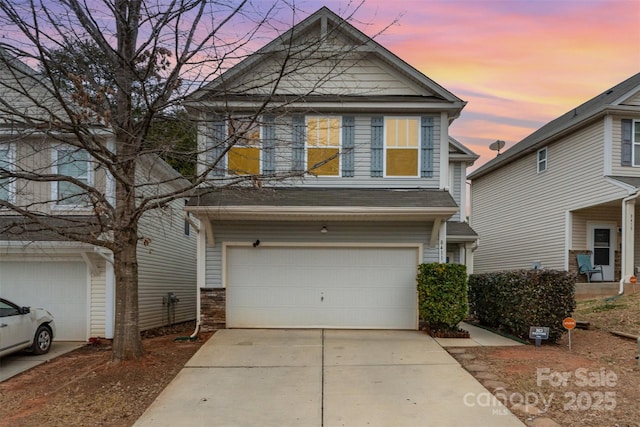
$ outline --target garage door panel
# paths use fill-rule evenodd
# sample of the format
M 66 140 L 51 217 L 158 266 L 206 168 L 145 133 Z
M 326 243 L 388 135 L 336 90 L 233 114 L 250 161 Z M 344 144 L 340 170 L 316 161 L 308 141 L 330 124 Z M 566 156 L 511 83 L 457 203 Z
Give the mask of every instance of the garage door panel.
M 229 327 L 317 327 L 415 329 L 417 321 L 416 278 L 418 252 L 417 248 L 369 247 L 278 247 L 262 246 L 257 248 L 247 247 L 228 247 L 226 255 L 227 267 L 227 323 Z
M 81 262 L 0 262 L 0 295 L 19 304 L 45 308 L 53 314 L 57 331 L 56 340 L 87 340 L 87 269 L 85 264 Z

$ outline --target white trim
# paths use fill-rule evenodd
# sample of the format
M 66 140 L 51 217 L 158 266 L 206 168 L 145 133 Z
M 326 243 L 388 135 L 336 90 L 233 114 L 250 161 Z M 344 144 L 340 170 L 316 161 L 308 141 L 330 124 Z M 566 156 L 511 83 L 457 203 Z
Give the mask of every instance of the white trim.
M 255 143 L 255 145 L 250 145 L 246 146 L 235 143 L 227 152 L 224 157 L 225 161 L 225 177 L 250 176 L 250 174 L 234 174 L 230 173 L 229 162 L 229 154 L 232 149 L 237 148 L 259 148 L 259 159 L 258 174 L 262 174 L 263 168 L 263 141 L 264 137 L 263 132 L 262 115 L 255 118 L 254 126 L 257 126 L 259 131 L 259 139 Z M 230 137 L 229 134 L 229 124 L 230 120 L 242 121 L 240 117 L 230 117 L 224 121 L 225 125 L 225 140 L 228 141 Z
M 610 115 L 606 115 L 604 119 L 604 157 L 603 174 L 607 176 L 612 174 L 613 166 L 613 117 Z
M 85 149 L 64 144 L 59 144 L 61 145 L 51 147 L 51 169 L 53 174 L 58 174 L 58 153 L 61 151 L 65 151 L 69 150 L 74 151 L 84 151 L 87 155 L 87 174 L 86 179 L 89 186 L 93 185 L 94 181 L 94 176 L 91 155 Z M 91 208 L 88 204 L 83 205 L 63 204 L 58 204 L 58 185 L 60 181 L 51 181 L 51 208 L 54 210 L 87 210 Z
M 640 140 L 636 140 L 636 128 L 640 126 L 640 120 L 635 120 L 635 119 L 631 121 L 632 123 L 631 134 L 632 156 L 632 166 L 635 167 L 640 167 L 640 164 L 636 164 L 636 149 L 640 150 Z
M 292 220 L 306 220 L 321 217 L 325 219 L 335 218 L 346 221 L 373 220 L 392 218 L 398 221 L 448 219 L 460 210 L 456 207 L 433 207 L 429 208 L 423 207 L 337 207 L 333 206 L 321 207 L 297 206 L 195 206 L 184 208 L 197 216 L 202 215 L 211 219 L 256 219 L 265 220 L 269 219 Z
M 319 179 L 338 178 L 342 178 L 342 159 L 343 137 L 342 133 L 343 125 L 343 115 L 329 114 L 324 115 L 320 114 L 313 114 L 311 115 L 305 115 L 305 129 L 304 152 L 303 170 L 308 171 L 308 173 Z M 315 119 L 325 118 L 330 119 L 335 118 L 339 119 L 338 146 L 338 175 L 320 175 L 314 174 L 312 170 L 309 170 L 308 159 L 309 138 L 308 131 L 309 118 L 317 118 Z M 325 148 L 336 148 L 333 146 L 328 146 Z M 313 148 L 323 148 L 318 146 Z
M 206 262 L 207 240 L 207 234 L 206 230 L 211 227 L 209 220 L 208 219 L 204 219 L 201 221 L 205 221 L 205 226 L 200 228 L 197 232 L 197 268 L 196 272 L 197 282 L 196 280 L 198 293 L 201 288 L 206 287 Z M 209 223 L 208 227 L 206 223 Z
M 86 312 L 85 321 L 85 335 L 84 339 L 87 341 L 91 334 L 91 324 L 93 316 L 93 313 L 91 301 L 92 284 L 93 274 L 89 265 L 85 263 L 86 273 L 86 289 L 85 293 L 86 295 L 85 308 Z
M 615 251 L 618 246 L 617 230 L 618 226 L 617 222 L 605 221 L 586 221 L 587 237 L 587 249 L 592 251 L 591 258 L 592 260 L 592 264 L 596 265 L 594 261 L 594 252 L 593 232 L 595 228 L 609 229 L 611 233 L 610 236 L 609 249 L 610 267 L 612 274 L 607 278 L 607 272 L 603 268 L 604 274 L 601 280 L 606 281 L 613 281 L 615 278 Z
M 439 171 L 440 179 L 440 189 L 446 189 L 450 186 L 449 179 L 448 169 L 449 167 L 449 139 L 448 130 L 449 120 L 447 112 L 441 112 L 440 117 L 440 173 Z
M 564 266 L 564 270 L 569 272 L 569 252 L 572 248 L 573 232 L 573 211 L 565 211 L 565 237 Z
M 536 151 L 536 172 L 539 174 L 545 172 L 548 168 L 548 151 L 546 146 Z M 540 153 L 541 153 L 544 152 L 544 159 L 540 160 Z M 543 163 L 544 165 L 544 169 L 540 168 Z
M 7 157 L 7 161 L 9 166 L 9 171 L 15 172 L 15 164 L 17 156 L 16 153 L 16 148 L 15 144 L 11 143 L 1 143 L 0 147 L 7 147 L 8 151 Z M 15 179 L 9 177 L 5 179 L 9 180 L 8 189 L 8 198 L 5 200 L 10 203 L 16 203 L 16 186 Z
M 421 140 L 422 136 L 421 125 L 421 116 L 406 115 L 402 116 L 398 115 L 383 116 L 383 178 L 395 179 L 410 178 L 412 179 L 421 177 L 421 146 L 422 142 Z M 417 143 L 416 147 L 387 147 L 387 119 L 415 119 L 417 122 Z M 417 164 L 416 175 L 408 175 L 404 176 L 394 175 L 387 175 L 387 151 L 389 148 L 394 149 L 402 149 L 413 150 L 416 152 L 417 160 Z

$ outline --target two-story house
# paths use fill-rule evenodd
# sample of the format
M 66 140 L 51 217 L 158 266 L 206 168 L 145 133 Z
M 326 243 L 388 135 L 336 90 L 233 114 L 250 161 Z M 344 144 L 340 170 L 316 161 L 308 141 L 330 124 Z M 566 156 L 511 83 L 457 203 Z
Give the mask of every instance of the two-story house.
M 36 72 L 4 52 L 0 52 L 0 226 L 0 295 L 21 305 L 47 308 L 54 316 L 57 327 L 57 340 L 83 341 L 96 336 L 112 338 L 114 330 L 116 288 L 112 260 L 113 254 L 99 245 L 101 239 L 109 238 L 109 224 L 100 224 L 94 204 L 88 203 L 88 196 L 77 184 L 49 178 L 56 175 L 71 177 L 96 189 L 96 195 L 115 205 L 114 181 L 101 164 L 75 143 L 73 135 L 57 129 L 50 119 L 51 111 L 63 111 Z M 196 235 L 185 223 L 183 208 L 186 200 L 178 199 L 166 208 L 144 214 L 139 223 L 141 238 L 138 251 L 139 277 L 139 323 L 142 330 L 194 319 L 196 306 Z M 139 159 L 140 183 L 146 183 L 144 191 L 156 191 L 156 187 L 183 188 L 180 184 L 184 179 L 165 162 L 153 155 Z M 108 148 L 112 135 L 108 128 L 95 126 L 93 130 L 95 138 Z M 169 291 L 179 300 L 168 304 Z
M 418 325 L 416 287 L 417 265 L 424 262 L 457 262 L 471 264 L 476 234 L 464 221 L 466 167 L 478 157 L 447 134 L 450 123 L 460 115 L 464 102 L 324 7 L 192 95 L 187 108 L 200 123 L 201 166 L 216 164 L 210 175 L 218 184 L 202 188 L 185 209 L 200 220 L 198 259 L 199 310 L 203 327 L 310 327 L 416 329 Z M 244 186 L 225 186 L 249 175 L 259 176 Z
M 475 272 L 531 268 L 537 262 L 544 268 L 577 271 L 576 254 L 591 253 L 592 264 L 603 266 L 603 277 L 592 275 L 595 280 L 627 282 L 640 264 L 639 240 L 635 224 L 637 199 L 640 194 L 640 74 L 636 74 L 547 124 L 469 175 L 471 182 L 471 224 L 479 234 L 481 243 L 475 254 Z

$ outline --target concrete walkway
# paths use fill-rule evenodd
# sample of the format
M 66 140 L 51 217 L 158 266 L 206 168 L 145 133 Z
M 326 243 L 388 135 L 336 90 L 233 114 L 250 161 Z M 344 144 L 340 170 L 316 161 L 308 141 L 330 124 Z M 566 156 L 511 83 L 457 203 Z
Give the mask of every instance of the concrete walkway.
M 433 339 L 423 333 L 415 331 L 297 330 L 221 330 L 216 333 L 195 355 L 137 422 L 136 426 L 378 426 L 457 426 L 520 427 L 524 425 L 467 372 Z
M 450 347 L 466 347 L 489 346 L 515 346 L 524 345 L 524 344 L 496 334 L 485 329 L 462 322 L 459 327 L 469 332 L 470 338 L 466 339 L 456 338 L 434 338 L 438 343 L 445 348 Z
M 62 342 L 54 341 L 49 352 L 43 355 L 35 355 L 25 351 L 12 354 L 4 357 L 0 359 L 0 382 L 4 381 L 18 374 L 28 370 L 38 365 L 54 359 L 54 358 L 83 346 L 86 342 Z

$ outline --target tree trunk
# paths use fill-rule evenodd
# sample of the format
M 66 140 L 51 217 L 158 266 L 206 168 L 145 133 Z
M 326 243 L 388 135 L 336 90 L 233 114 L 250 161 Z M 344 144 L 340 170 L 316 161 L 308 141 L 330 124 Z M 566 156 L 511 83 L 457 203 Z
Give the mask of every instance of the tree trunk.
M 137 251 L 137 233 L 135 229 L 129 228 L 115 233 L 114 237 L 120 249 L 114 252 L 114 268 L 116 287 L 116 299 L 115 330 L 113 346 L 113 361 L 120 361 L 140 358 L 144 353 L 139 329 L 138 302 L 138 274 Z

